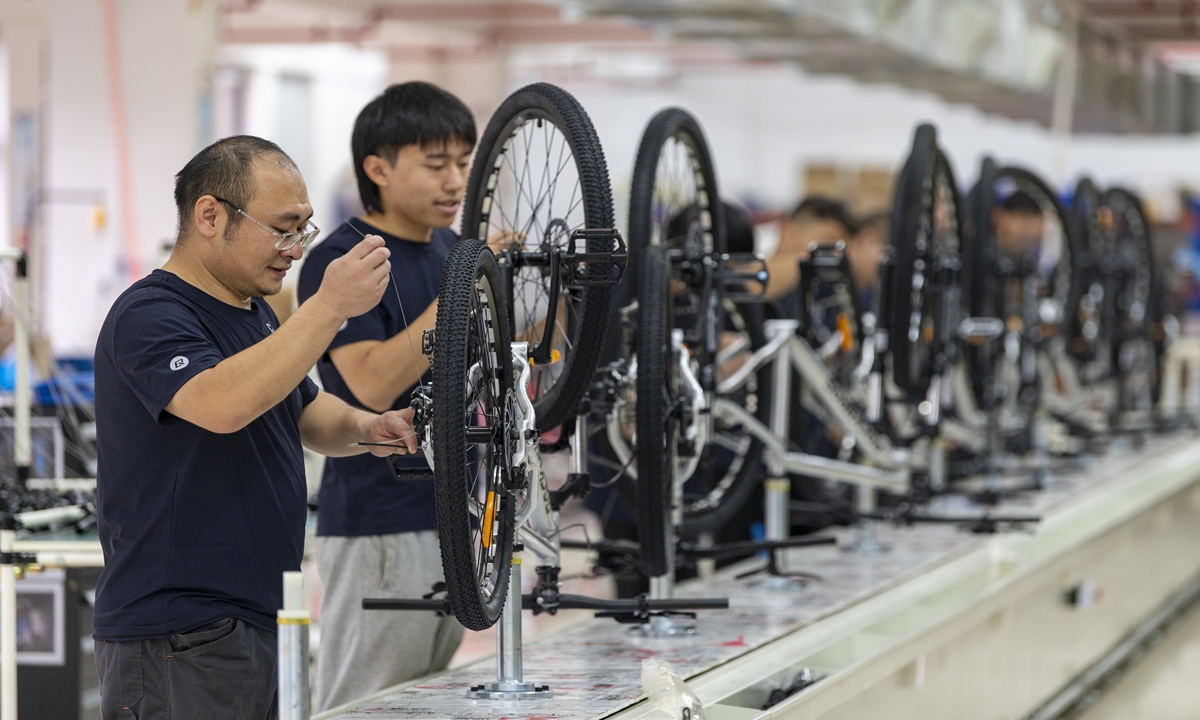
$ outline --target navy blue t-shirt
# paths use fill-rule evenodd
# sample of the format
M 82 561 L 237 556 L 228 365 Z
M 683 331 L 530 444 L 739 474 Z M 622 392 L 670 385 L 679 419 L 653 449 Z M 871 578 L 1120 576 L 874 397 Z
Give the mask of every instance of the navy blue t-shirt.
M 266 338 L 279 324 L 267 303 L 254 298 L 251 310 L 228 305 L 164 270 L 156 270 L 124 292 L 113 305 L 101 329 L 95 355 L 95 398 L 98 452 L 97 494 L 99 535 L 105 558 L 95 600 L 95 637 L 102 640 L 132 640 L 162 637 L 232 616 L 273 631 L 276 611 L 282 606 L 282 572 L 300 570 L 306 514 L 306 486 L 298 421 L 303 408 L 319 394 L 316 385 L 306 377 L 289 396 L 237 433 L 211 433 L 164 410 L 179 389 L 194 376 Z
M 300 273 L 298 294 L 301 304 L 318 291 L 327 266 L 362 241 L 364 234 L 376 234 L 386 241 L 395 283 L 384 292 L 381 302 L 369 312 L 348 320 L 332 341 L 330 349 L 361 341 L 384 341 L 398 334 L 437 299 L 444 262 L 459 237 L 450 230 L 434 229 L 430 243 L 410 241 L 388 234 L 354 217 L 339 227 L 308 253 Z M 318 500 L 318 536 L 367 536 L 437 529 L 432 480 L 397 480 L 386 459 L 365 454 L 341 458 L 327 458 Z M 324 389 L 356 407 L 368 409 L 354 396 L 326 353 L 316 364 Z M 396 456 L 391 461 L 403 468 L 429 467 L 423 458 Z M 391 409 L 409 408 L 410 392 L 404 392 Z M 413 351 L 421 353 L 421 338 L 413 338 Z M 429 382 L 428 372 L 421 382 Z

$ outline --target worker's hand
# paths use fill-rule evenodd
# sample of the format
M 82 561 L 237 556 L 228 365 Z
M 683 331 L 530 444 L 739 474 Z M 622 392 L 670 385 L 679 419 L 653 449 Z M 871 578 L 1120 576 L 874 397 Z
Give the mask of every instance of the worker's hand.
M 497 255 L 503 251 L 511 248 L 523 244 L 526 235 L 513 230 L 503 230 L 492 234 L 487 238 L 486 243 L 493 253 Z
M 390 252 L 385 246 L 384 240 L 376 235 L 368 235 L 343 256 L 331 262 L 327 267 L 320 287 L 315 297 L 320 298 L 340 316 L 347 319 L 366 313 L 377 305 L 387 287 L 390 276 Z
M 377 456 L 386 456 L 394 454 L 403 455 L 417 451 L 418 441 L 412 421 L 415 411 L 412 407 L 396 411 L 390 411 L 376 417 L 365 427 L 362 442 L 373 443 L 394 443 L 394 447 L 371 446 L 368 451 Z

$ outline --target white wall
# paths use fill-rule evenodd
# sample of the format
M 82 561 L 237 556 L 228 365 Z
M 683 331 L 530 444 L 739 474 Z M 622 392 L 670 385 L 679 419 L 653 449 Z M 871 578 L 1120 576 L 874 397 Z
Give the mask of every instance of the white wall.
M 126 271 L 122 208 L 100 8 L 98 0 L 51 0 L 49 12 L 49 53 L 46 95 L 44 185 L 49 191 L 43 211 L 43 316 L 46 330 L 57 353 L 91 355 L 99 328 L 113 300 L 135 279 Z M 119 0 L 118 8 L 121 60 L 128 125 L 137 258 L 145 273 L 157 265 L 162 243 L 174 237 L 177 222 L 173 201 L 173 176 L 198 149 L 198 99 L 207 80 L 216 33 L 214 5 L 183 0 Z M 107 217 L 103 227 L 94 227 L 91 194 L 100 197 Z
M 285 108 L 279 102 L 281 76 L 286 74 L 308 78 L 311 82 L 308 108 L 309 146 L 303 149 L 283 147 L 287 151 L 308 160 L 300 162 L 314 210 L 314 222 L 324 230 L 332 230 L 336 221 L 334 215 L 335 193 L 354 192 L 350 140 L 354 122 L 362 107 L 384 89 L 388 70 L 386 54 L 377 50 L 362 50 L 335 44 L 313 44 L 298 46 L 233 46 L 222 48 L 219 61 L 222 66 L 248 70 L 248 101 L 243 131 L 278 142 L 284 139 L 283 124 L 292 121 L 291 112 L 302 112 L 301 108 Z

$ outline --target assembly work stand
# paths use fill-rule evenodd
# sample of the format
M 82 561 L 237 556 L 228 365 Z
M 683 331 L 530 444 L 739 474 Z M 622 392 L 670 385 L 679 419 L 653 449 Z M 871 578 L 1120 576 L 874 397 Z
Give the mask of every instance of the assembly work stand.
M 680 584 L 678 597 L 729 597 L 730 609 L 699 611 L 693 636 L 649 637 L 606 619 L 590 619 L 524 646 L 524 678 L 554 691 L 551 699 L 514 701 L 472 700 L 467 691 L 495 675 L 493 657 L 395 689 L 313 718 L 483 720 L 503 717 L 643 720 L 663 720 L 668 716 L 645 699 L 640 686 L 641 661 L 652 656 L 666 659 L 700 697 L 707 720 L 752 720 L 756 718 L 979 718 L 1056 717 L 1048 708 L 1068 701 L 1080 678 L 1165 607 L 1200 592 L 1200 441 L 1192 433 L 1150 438 L 1140 451 L 1115 449 L 1074 467 L 1060 466 L 1044 491 L 1010 500 L 994 512 L 1040 514 L 1041 523 L 986 536 L 949 526 L 922 523 L 908 528 L 879 523 L 875 539 L 886 551 L 876 554 L 850 553 L 854 530 L 838 531 L 839 544 L 784 552 L 784 569 L 817 575 L 821 580 L 788 586 L 767 575 L 739 581 L 734 576 L 763 562 L 755 558 L 722 570 L 709 580 Z

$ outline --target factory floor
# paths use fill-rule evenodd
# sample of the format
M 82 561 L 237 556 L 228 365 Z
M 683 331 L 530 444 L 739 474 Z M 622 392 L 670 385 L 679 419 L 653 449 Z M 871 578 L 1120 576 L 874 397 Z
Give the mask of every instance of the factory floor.
M 1071 720 L 1200 720 L 1200 649 L 1200 606 L 1195 606 L 1175 624 L 1168 628 L 1163 638 L 1097 695 L 1093 704 L 1073 716 Z

